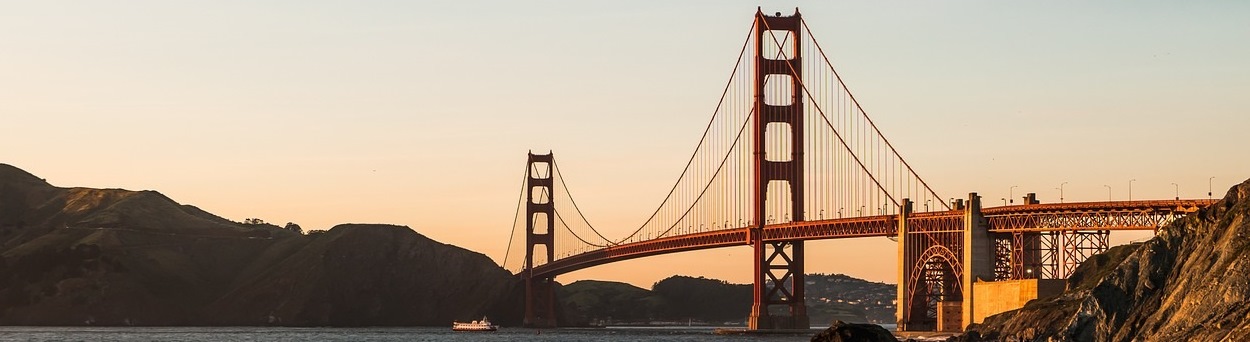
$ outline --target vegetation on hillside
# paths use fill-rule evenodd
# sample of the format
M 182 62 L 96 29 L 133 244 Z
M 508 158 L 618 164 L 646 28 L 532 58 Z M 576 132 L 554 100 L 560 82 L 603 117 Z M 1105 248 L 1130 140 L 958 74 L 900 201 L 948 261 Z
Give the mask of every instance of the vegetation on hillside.
M 702 324 L 744 324 L 752 305 L 752 286 L 748 284 L 733 284 L 720 280 L 699 277 L 673 276 L 655 283 L 650 291 L 620 282 L 578 281 L 563 287 L 559 295 L 562 304 L 570 314 L 570 321 L 609 324 L 678 324 L 694 322 Z M 819 325 L 836 319 L 851 322 L 893 323 L 893 294 L 895 290 L 893 284 L 875 283 L 843 275 L 810 274 L 806 280 L 807 301 L 809 317 L 814 324 Z

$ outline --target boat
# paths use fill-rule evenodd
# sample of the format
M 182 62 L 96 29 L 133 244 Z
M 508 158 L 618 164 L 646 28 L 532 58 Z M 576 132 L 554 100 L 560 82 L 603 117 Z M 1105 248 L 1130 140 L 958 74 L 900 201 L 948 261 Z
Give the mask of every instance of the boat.
M 454 331 L 496 331 L 499 327 L 491 324 L 491 323 L 487 317 L 483 317 L 482 320 L 477 320 L 466 323 L 458 322 L 453 322 L 452 329 Z

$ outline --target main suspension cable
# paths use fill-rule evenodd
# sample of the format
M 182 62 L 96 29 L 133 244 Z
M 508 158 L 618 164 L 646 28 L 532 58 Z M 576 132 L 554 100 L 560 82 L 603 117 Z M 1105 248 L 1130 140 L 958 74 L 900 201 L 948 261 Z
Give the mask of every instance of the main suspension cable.
M 665 198 L 656 209 L 637 229 L 618 241 L 612 241 L 605 238 L 611 245 L 618 245 L 636 236 L 649 224 L 655 219 L 664 207 L 672 198 L 678 188 L 689 171 L 691 166 L 698 155 L 724 103 L 725 98 L 741 65 L 742 60 L 755 28 L 754 24 L 752 24 L 741 48 L 733 69 L 711 118 L 705 128 L 704 132 L 682 171 L 677 180 L 670 189 Z M 596 228 L 587 221 L 587 224 L 601 236 Z
M 512 232 L 510 233 L 509 240 L 505 253 L 505 258 L 502 265 L 506 269 L 512 246 L 513 240 L 516 234 L 517 220 L 519 217 L 521 205 L 524 200 L 524 196 L 527 185 L 528 177 L 529 165 L 527 164 L 522 174 L 521 188 L 518 195 L 517 204 L 512 225 Z
M 858 156 L 854 156 L 856 161 L 867 175 L 886 196 L 897 206 L 898 202 L 885 188 L 867 168 Z M 831 123 L 819 104 L 815 104 L 816 109 L 820 112 L 822 117 L 828 126 L 832 127 Z M 812 97 L 810 91 L 800 77 L 796 77 L 805 94 L 810 98 Z M 849 146 L 835 128 L 834 133 L 842 143 L 845 148 L 854 155 Z M 787 61 L 786 65 L 788 66 L 792 74 L 798 74 L 792 62 Z M 778 49 L 785 50 L 774 37 L 773 42 L 778 45 Z M 772 31 L 765 19 L 764 24 L 766 29 Z
M 578 215 L 579 215 L 585 224 L 597 235 L 609 245 L 616 245 L 612 241 L 601 234 L 587 219 L 577 204 L 564 180 L 559 168 L 558 163 L 554 157 L 552 163 L 556 174 L 560 181 L 566 195 L 569 199 Z M 603 248 L 607 246 L 599 246 Z M 588 244 L 595 245 L 588 242 Z
M 886 145 L 907 169 L 932 195 L 939 199 L 943 198 L 935 192 L 914 170 L 910 165 L 881 132 L 870 117 L 866 113 L 860 104 L 856 99 L 829 60 L 827 56 L 807 25 L 805 21 L 800 21 L 811 40 L 816 47 L 822 58 L 841 86 L 842 91 L 846 93 L 850 99 L 852 103 Z M 947 210 L 951 209 L 949 205 L 943 201 L 939 201 Z M 821 113 L 824 116 L 823 110 Z
M 717 168 L 712 175 L 713 180 L 720 173 L 729 157 L 729 156 L 733 154 L 733 150 L 737 145 L 748 123 L 750 123 L 752 118 L 756 113 L 753 109 L 741 126 L 733 142 L 727 151 L 726 155 L 722 158 Z M 692 204 L 678 219 L 663 232 L 662 232 L 656 236 L 663 236 L 672 230 L 683 219 L 692 211 L 695 206 Z M 713 183 L 711 179 L 703 188 L 693 202 L 698 202 L 704 195 Z

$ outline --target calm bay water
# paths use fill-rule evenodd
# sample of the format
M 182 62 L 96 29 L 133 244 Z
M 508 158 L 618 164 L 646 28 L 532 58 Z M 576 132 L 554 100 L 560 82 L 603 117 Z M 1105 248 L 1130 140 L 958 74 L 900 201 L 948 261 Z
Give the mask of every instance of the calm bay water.
M 419 328 L 297 328 L 253 327 L 0 327 L 0 341 L 177 341 L 200 342 L 265 341 L 808 341 L 811 335 L 775 335 L 763 336 L 713 335 L 713 328 L 703 327 L 568 329 L 535 330 L 518 328 L 503 328 L 496 332 L 481 333 L 453 332 L 448 328 L 423 327 Z

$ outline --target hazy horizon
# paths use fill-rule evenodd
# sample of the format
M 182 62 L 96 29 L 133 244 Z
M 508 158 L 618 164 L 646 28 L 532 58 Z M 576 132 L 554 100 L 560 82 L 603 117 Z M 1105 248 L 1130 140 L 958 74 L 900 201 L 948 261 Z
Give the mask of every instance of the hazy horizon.
M 610 238 L 624 236 L 645 220 L 677 177 L 713 109 L 758 4 L 752 2 L 626 3 L 446 1 L 419 3 L 367 2 L 338 3 L 129 1 L 120 3 L 14 2 L 0 4 L 0 118 L 7 128 L 0 138 L 0 161 L 26 170 L 56 185 L 160 191 L 173 199 L 237 221 L 253 217 L 277 224 L 296 222 L 306 229 L 327 229 L 342 222 L 404 224 L 433 239 L 481 252 L 502 264 L 527 151 L 553 151 L 584 212 Z M 790 13 L 797 6 L 859 102 L 921 176 L 942 196 L 960 198 L 977 191 L 988 206 L 998 206 L 1013 185 L 1015 198 L 1034 191 L 1043 202 L 1057 202 L 1062 182 L 1065 201 L 1096 201 L 1126 198 L 1130 179 L 1134 199 L 1207 198 L 1209 176 L 1215 197 L 1250 176 L 1250 162 L 1238 141 L 1250 124 L 1250 2 L 1177 3 L 1158 1 L 1003 3 L 982 1 L 865 3 L 785 1 L 764 5 L 763 11 Z M 751 278 L 750 248 L 744 246 L 646 258 L 606 265 L 558 276 L 562 283 L 583 279 L 622 281 L 645 287 L 674 273 L 748 283 Z M 812 273 L 842 273 L 873 281 L 895 283 L 897 244 L 883 237 L 809 242 L 807 270 Z M 1113 244 L 1144 238 L 1149 232 L 1116 233 Z

